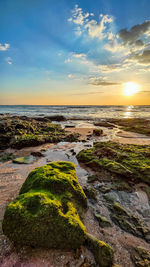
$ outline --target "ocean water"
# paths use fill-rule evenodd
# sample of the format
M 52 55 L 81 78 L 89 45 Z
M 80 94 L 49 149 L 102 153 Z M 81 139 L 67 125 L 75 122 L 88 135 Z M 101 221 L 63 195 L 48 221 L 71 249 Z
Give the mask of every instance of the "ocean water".
M 150 105 L 140 106 L 101 106 L 59 106 L 39 105 L 0 105 L 0 114 L 4 114 L 9 113 L 13 115 L 19 115 L 32 116 L 32 117 L 36 116 L 45 117 L 43 116 L 61 115 L 65 116 L 68 119 L 95 120 L 109 118 L 143 118 L 150 119 Z

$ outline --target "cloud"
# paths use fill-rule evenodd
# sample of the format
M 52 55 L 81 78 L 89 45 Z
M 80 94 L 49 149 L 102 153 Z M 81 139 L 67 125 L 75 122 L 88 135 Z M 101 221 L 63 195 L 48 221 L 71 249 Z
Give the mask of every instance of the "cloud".
M 82 8 L 79 8 L 78 5 L 75 5 L 74 9 L 72 11 L 72 17 L 71 17 L 67 20 L 70 22 L 72 22 L 78 25 L 83 25 L 86 18 L 89 17 L 90 14 L 88 13 L 83 13 Z
M 149 34 L 150 30 L 150 20 L 148 21 L 143 22 L 145 23 L 139 24 L 138 24 L 134 26 L 129 30 L 125 29 L 120 30 L 118 33 L 119 38 L 121 38 L 121 40 L 122 40 L 124 44 L 132 44 L 136 42 L 138 42 L 138 44 L 142 44 L 142 41 L 140 39 L 141 36 L 145 34 L 145 35 Z
M 127 59 L 130 61 L 136 61 L 137 63 L 145 65 L 149 65 L 150 63 L 150 50 L 144 50 L 143 52 L 139 54 L 140 53 L 136 53 L 133 55 L 132 55 Z
M 94 14 L 92 13 L 84 13 L 81 7 L 80 9 L 76 4 L 74 8 L 72 11 L 72 17 L 69 18 L 68 21 L 73 23 L 77 26 L 76 29 L 76 35 L 80 36 L 83 32 L 87 32 L 89 37 L 92 38 L 97 38 L 101 40 L 107 36 L 109 32 L 104 32 L 106 31 L 108 26 L 113 22 L 113 17 L 109 15 L 105 15 L 101 14 L 99 16 L 99 21 L 97 22 L 96 20 L 92 19 L 91 20 L 91 15 L 93 18 Z
M 12 65 L 12 61 L 11 57 L 7 57 L 6 59 L 5 57 L 5 61 L 10 65 Z
M 89 80 L 89 84 L 95 85 L 108 86 L 118 85 L 122 83 L 114 82 L 113 82 L 105 80 L 105 78 L 93 77 L 92 76 Z
M 71 55 L 75 58 L 83 59 L 84 58 L 85 60 L 86 56 L 86 55 L 81 53 L 81 54 L 74 53 Z
M 99 70 L 103 73 L 107 73 L 116 72 L 122 71 L 128 68 L 130 64 L 129 62 L 124 62 L 120 63 L 113 64 L 103 65 L 98 65 Z
M 101 19 L 99 23 L 95 20 L 91 20 L 86 23 L 84 27 L 86 29 L 88 29 L 88 33 L 91 38 L 95 38 L 95 37 L 101 40 L 102 39 L 106 37 L 108 35 L 105 33 L 106 27 L 107 29 L 107 24 L 109 24 L 113 22 L 113 18 L 111 16 L 107 15 L 101 15 L 100 17 Z
M 72 74 L 68 74 L 68 78 L 71 79 L 73 78 L 73 75 Z
M 6 43 L 3 45 L 0 43 L 0 50 L 2 51 L 6 51 L 10 46 L 10 44 Z

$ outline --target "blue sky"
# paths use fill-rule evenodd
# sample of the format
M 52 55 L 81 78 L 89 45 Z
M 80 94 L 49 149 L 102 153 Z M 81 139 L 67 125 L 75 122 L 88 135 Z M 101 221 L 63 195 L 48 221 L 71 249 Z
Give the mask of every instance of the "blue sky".
M 0 0 L 0 104 L 150 104 L 149 74 L 150 70 L 150 0 L 130 0 L 123 1 L 117 0 L 75 1 L 63 0 L 59 1 L 47 0 L 43 1 L 39 0 Z M 132 97 L 129 98 L 122 94 L 122 88 L 123 84 L 129 82 L 133 82 L 140 85 L 140 91 Z

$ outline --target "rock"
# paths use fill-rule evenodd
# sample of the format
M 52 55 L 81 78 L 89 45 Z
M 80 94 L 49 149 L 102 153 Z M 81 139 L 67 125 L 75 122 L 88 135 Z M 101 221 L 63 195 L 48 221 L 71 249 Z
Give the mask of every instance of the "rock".
M 97 126 L 105 127 L 110 128 L 114 128 L 114 125 L 106 121 L 102 121 L 100 122 L 95 122 L 94 125 Z
M 111 188 L 106 186 L 102 186 L 98 188 L 100 189 L 99 190 L 103 193 L 105 194 L 106 193 L 110 192 Z
M 93 135 L 97 136 L 101 136 L 103 134 L 103 130 L 101 129 L 94 129 L 93 131 Z
M 72 133 L 70 134 L 65 137 L 65 141 L 68 142 L 77 142 L 78 140 L 81 135 L 78 133 Z
M 92 236 L 93 235 L 87 234 L 87 240 L 86 242 L 87 248 L 91 250 L 94 255 L 96 262 L 99 266 L 104 267 L 108 267 L 112 266 L 113 256 L 113 250 L 109 245 L 102 241 L 100 241 Z
M 14 157 L 15 156 L 11 153 L 4 153 L 0 154 L 0 162 L 5 162 L 13 159 Z
M 80 219 L 80 215 L 83 214 L 84 209 L 87 207 L 87 199 L 77 179 L 74 164 L 69 162 L 52 162 L 50 164 L 37 168 L 30 173 L 23 185 L 20 191 L 20 195 L 12 202 L 7 206 L 4 216 L 2 226 L 4 234 L 12 241 L 20 246 L 27 245 L 37 247 L 68 249 L 75 249 L 81 246 L 85 242 L 87 234 L 84 226 Z
M 22 164 L 29 164 L 33 163 L 36 159 L 34 156 L 30 155 L 31 156 L 20 157 L 13 159 L 13 163 Z
M 115 203 L 110 206 L 111 214 L 111 219 L 117 224 L 125 231 L 130 233 L 136 236 L 141 237 L 145 239 L 146 239 L 146 236 L 149 231 L 148 230 L 144 224 L 139 217 L 135 214 L 130 214 L 126 209 L 122 207 L 120 203 L 115 202 Z
M 71 125 L 73 124 L 69 125 L 65 125 L 65 128 L 75 128 L 75 125 Z
M 107 192 L 109 193 L 105 193 L 103 196 L 107 202 L 110 202 L 111 204 L 115 202 L 119 202 L 119 198 L 116 192 Z
M 99 158 L 104 157 L 111 159 L 112 158 L 116 158 L 117 157 L 117 153 L 112 149 L 108 147 L 102 147 L 100 148 L 95 151 L 95 155 L 99 157 Z
M 122 119 L 109 119 L 109 122 L 114 124 L 118 124 L 116 125 L 122 126 L 122 128 L 123 130 L 137 133 L 144 134 L 149 136 L 150 134 L 150 121 L 148 119 L 138 118 L 126 118 Z
M 34 118 L 27 118 L 29 117 L 24 118 L 23 116 L 11 116 L 11 117 L 8 115 L 5 117 L 0 118 L 0 145 L 1 149 L 4 149 L 10 147 L 19 149 L 25 147 L 32 146 L 36 146 L 45 143 L 55 143 L 62 140 L 65 135 L 65 131 L 61 128 L 61 125 L 57 124 L 53 124 L 50 120 L 42 118 L 38 119 Z
M 31 152 L 31 155 L 35 157 L 44 157 L 43 153 L 42 153 L 39 151 L 34 151 L 36 152 Z
M 149 267 L 150 265 L 150 253 L 146 248 L 138 246 L 138 247 L 134 249 L 131 255 L 133 261 L 136 267 Z
M 89 199 L 92 199 L 97 200 L 97 190 L 95 188 L 87 186 L 86 186 L 84 187 L 83 188 L 84 192 Z
M 94 215 L 97 220 L 98 220 L 100 227 L 110 227 L 111 226 L 111 222 L 105 217 L 100 215 L 101 214 L 95 213 Z
M 77 154 L 77 158 L 79 162 L 82 162 L 93 170 L 100 173 L 105 170 L 109 174 L 110 178 L 109 180 L 113 180 L 118 182 L 120 179 L 120 189 L 126 187 L 127 191 L 131 191 L 132 186 L 140 182 L 143 182 L 150 185 L 150 172 L 149 168 L 150 164 L 150 157 L 148 156 L 150 152 L 150 146 L 135 145 L 127 144 L 121 144 L 112 142 L 98 142 L 94 143 L 93 147 L 89 149 L 85 149 L 81 151 Z M 130 184 L 130 188 L 124 183 L 121 184 L 121 181 L 125 181 L 126 183 Z
M 73 154 L 71 155 L 76 155 L 76 151 L 75 153 L 74 149 L 72 149 L 69 151 Z
M 98 176 L 95 174 L 93 175 L 88 176 L 88 183 L 91 183 L 97 180 L 98 180 Z
M 61 122 L 62 121 L 66 121 L 66 118 L 64 116 L 60 115 L 56 115 L 54 116 L 45 116 L 45 118 L 52 121 L 56 121 Z

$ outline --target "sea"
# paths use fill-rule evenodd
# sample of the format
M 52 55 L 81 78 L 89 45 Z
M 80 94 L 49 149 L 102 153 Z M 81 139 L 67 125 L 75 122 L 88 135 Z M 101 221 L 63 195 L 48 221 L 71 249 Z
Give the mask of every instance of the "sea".
M 50 105 L 0 105 L 0 114 L 5 114 L 18 115 L 22 116 L 23 115 L 31 117 L 42 117 L 46 116 L 63 115 L 66 119 L 73 120 L 94 120 L 116 118 L 120 119 L 121 118 L 139 118 L 150 119 L 150 105 L 135 106 L 131 105 L 127 106 L 115 105 L 104 105 L 88 106 L 84 105 L 76 106 L 72 105 L 68 106 L 68 105 L 64 106 Z

